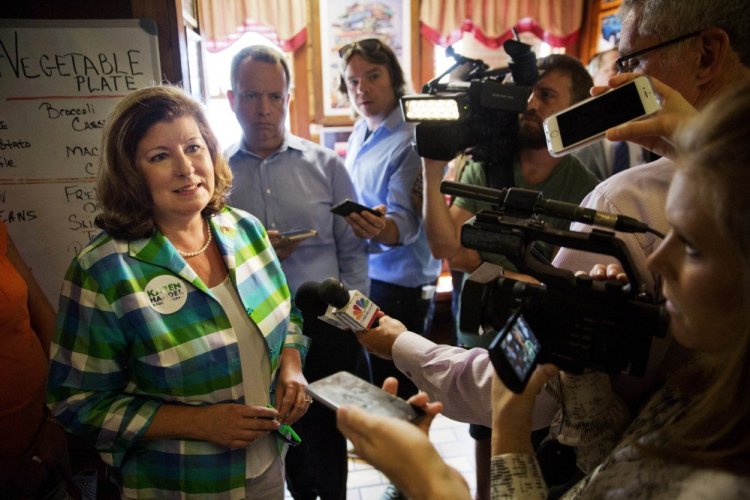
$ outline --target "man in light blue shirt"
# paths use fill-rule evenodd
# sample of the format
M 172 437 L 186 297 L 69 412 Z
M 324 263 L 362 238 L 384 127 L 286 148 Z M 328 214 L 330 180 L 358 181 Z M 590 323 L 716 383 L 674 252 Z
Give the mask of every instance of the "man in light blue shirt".
M 422 188 L 417 178 L 421 170 L 421 159 L 412 146 L 413 124 L 404 122 L 400 109 L 396 107 L 373 133 L 368 134 L 366 120 L 357 121 L 350 137 L 346 162 L 347 168 L 357 189 L 360 203 L 369 207 L 386 206 L 385 219 L 397 227 L 398 240 L 382 244 L 375 236 L 370 241 L 370 275 L 372 279 L 408 288 L 417 287 L 434 282 L 440 270 L 440 263 L 431 255 L 421 222 L 420 207 L 414 205 L 414 188 Z
M 357 198 L 352 183 L 341 160 L 333 151 L 291 134 L 285 128 L 285 118 L 288 111 L 290 78 L 287 63 L 276 49 L 253 45 L 242 50 L 233 59 L 231 70 L 232 89 L 227 93 L 229 101 L 243 131 L 242 140 L 225 151 L 234 176 L 230 205 L 246 210 L 261 220 L 279 257 L 292 294 L 306 281 L 321 281 L 329 276 L 339 279 L 347 288 L 369 293 L 368 265 L 365 242 L 354 235 L 344 219 L 331 213 L 331 207 L 347 198 Z M 290 449 L 286 459 L 287 488 L 295 498 L 344 499 L 346 494 L 347 464 L 346 441 L 336 429 L 334 413 L 320 405 L 312 405 L 306 415 L 294 425 L 302 440 L 302 445 Z M 341 370 L 361 372 L 366 364 L 363 350 L 352 333 L 338 330 L 319 320 L 309 311 L 303 311 L 303 331 L 312 341 L 305 361 L 304 376 L 311 382 Z M 314 229 L 318 234 L 303 240 L 291 241 L 280 233 L 293 229 Z
M 381 218 L 366 212 L 353 213 L 346 218 L 357 236 L 369 240 L 371 291 L 370 297 L 387 314 L 398 319 L 414 332 L 423 333 L 436 281 L 441 269 L 441 262 L 431 255 L 421 222 L 421 159 L 412 146 L 414 134 L 413 124 L 404 122 L 397 100 L 405 93 L 405 82 L 402 70 L 392 49 L 378 39 L 364 39 L 341 47 L 342 73 L 339 90 L 347 95 L 350 104 L 360 117 L 349 139 L 346 164 L 361 203 L 382 213 Z M 390 360 L 371 358 L 374 382 L 380 385 L 387 375 L 399 378 L 399 395 L 407 398 L 417 390 L 412 382 L 398 371 Z

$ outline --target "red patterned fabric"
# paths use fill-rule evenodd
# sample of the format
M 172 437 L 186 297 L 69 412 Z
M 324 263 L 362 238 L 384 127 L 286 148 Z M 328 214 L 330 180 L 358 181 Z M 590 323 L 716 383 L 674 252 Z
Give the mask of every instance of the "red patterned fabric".
M 471 32 L 479 42 L 490 48 L 500 47 L 504 41 L 512 37 L 513 28 L 520 32 L 531 32 L 550 45 L 557 47 L 571 46 L 577 40 L 584 13 L 584 5 L 583 0 L 519 0 L 421 0 L 420 27 L 422 35 L 435 44 L 445 47 L 460 39 L 465 32 Z
M 246 32 L 256 32 L 265 36 L 286 52 L 292 52 L 303 45 L 307 39 L 307 12 L 304 0 L 202 0 L 201 5 L 201 32 L 208 52 L 218 52 L 230 46 Z

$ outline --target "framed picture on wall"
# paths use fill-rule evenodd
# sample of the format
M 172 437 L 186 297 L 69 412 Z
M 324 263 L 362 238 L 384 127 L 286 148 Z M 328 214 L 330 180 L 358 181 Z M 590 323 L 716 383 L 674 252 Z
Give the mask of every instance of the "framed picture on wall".
M 320 37 L 319 65 L 320 71 L 313 78 L 320 78 L 323 122 L 339 122 L 349 120 L 350 113 L 347 99 L 339 93 L 339 49 L 347 44 L 363 38 L 379 38 L 393 48 L 406 75 L 411 75 L 411 0 L 378 0 L 367 2 L 359 0 L 320 0 L 318 6 Z M 340 116 L 343 120 L 328 120 Z
M 190 95 L 204 103 L 208 102 L 204 75 L 204 64 L 202 44 L 202 37 L 192 29 L 186 26 L 185 30 L 188 65 L 188 76 Z
M 319 134 L 319 141 L 321 145 L 333 150 L 344 160 L 347 151 L 348 139 L 353 127 L 349 126 L 341 126 L 339 127 L 321 127 Z
M 596 48 L 596 52 L 604 51 L 612 48 L 616 48 L 620 39 L 621 27 L 621 23 L 617 7 L 611 9 L 603 10 L 599 13 L 596 33 L 597 39 Z

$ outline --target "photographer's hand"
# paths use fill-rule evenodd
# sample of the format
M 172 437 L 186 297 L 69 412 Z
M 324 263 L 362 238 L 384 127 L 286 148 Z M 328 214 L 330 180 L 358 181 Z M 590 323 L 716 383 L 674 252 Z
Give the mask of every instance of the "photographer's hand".
M 654 115 L 643 119 L 634 121 L 609 129 L 605 137 L 611 141 L 628 141 L 638 144 L 647 149 L 667 158 L 674 159 L 675 153 L 672 142 L 674 134 L 679 126 L 697 113 L 696 109 L 678 92 L 655 78 L 650 77 L 654 89 L 661 98 L 662 109 Z M 619 86 L 641 75 L 634 73 L 624 73 L 610 79 L 609 84 L 613 87 Z M 605 91 L 608 87 L 594 87 L 591 95 L 597 95 Z
M 516 394 L 506 388 L 500 379 L 495 374 L 492 385 L 493 401 L 492 456 L 508 453 L 534 453 L 531 442 L 532 418 L 536 398 L 547 382 L 557 375 L 558 369 L 553 365 L 546 364 L 537 366 L 522 394 Z
M 602 281 L 607 280 L 616 280 L 624 284 L 629 282 L 627 275 L 619 264 L 611 263 L 613 264 L 595 264 L 587 275 L 591 276 L 593 279 Z M 578 276 L 586 273 L 583 271 L 578 271 L 574 274 Z
M 378 318 L 378 326 L 372 329 L 359 332 L 354 332 L 358 340 L 370 353 L 385 359 L 392 359 L 392 347 L 399 335 L 400 335 L 408 329 L 399 321 L 386 315 Z

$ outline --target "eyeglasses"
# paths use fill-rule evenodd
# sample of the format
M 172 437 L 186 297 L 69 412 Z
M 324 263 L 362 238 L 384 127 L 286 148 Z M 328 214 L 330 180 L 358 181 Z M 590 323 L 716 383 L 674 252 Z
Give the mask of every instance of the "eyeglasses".
M 351 43 L 345 45 L 341 47 L 338 51 L 339 56 L 343 59 L 346 54 L 353 50 L 360 47 L 362 51 L 367 52 L 374 52 L 383 48 L 383 45 L 380 39 L 376 38 L 368 38 L 366 39 L 358 40 Z
M 633 72 L 639 65 L 638 57 L 646 53 L 672 45 L 692 37 L 694 37 L 702 33 L 702 30 L 698 30 L 657 44 L 620 57 L 616 60 L 615 64 L 619 72 Z

